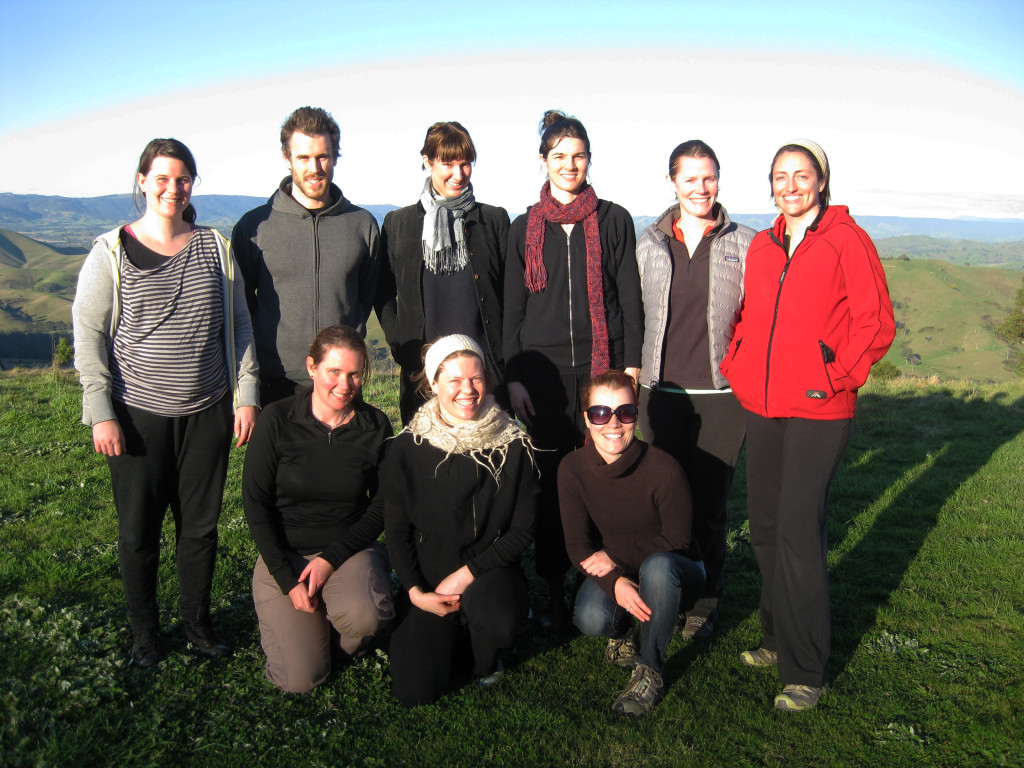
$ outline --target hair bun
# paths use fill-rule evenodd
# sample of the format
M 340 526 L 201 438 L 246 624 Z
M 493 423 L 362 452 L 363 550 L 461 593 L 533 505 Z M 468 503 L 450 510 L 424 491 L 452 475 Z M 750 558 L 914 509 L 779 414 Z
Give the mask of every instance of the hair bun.
M 542 136 L 546 130 L 552 126 L 562 121 L 569 119 L 571 117 L 561 110 L 555 109 L 550 109 L 545 112 L 538 126 L 538 131 Z

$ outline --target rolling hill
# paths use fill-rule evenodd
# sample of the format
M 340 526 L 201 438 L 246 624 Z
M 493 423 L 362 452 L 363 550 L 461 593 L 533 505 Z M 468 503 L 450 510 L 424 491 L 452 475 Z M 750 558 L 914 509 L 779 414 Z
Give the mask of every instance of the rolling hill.
M 1008 346 L 994 335 L 994 328 L 1012 309 L 1015 293 L 1021 283 L 1021 274 L 1013 270 L 982 268 L 976 255 L 969 266 L 915 256 L 906 260 L 900 257 L 883 259 L 898 324 L 897 338 L 887 358 L 908 374 L 924 376 L 959 377 L 981 380 L 1005 381 L 1014 379 Z M 0 228 L 0 334 L 70 330 L 70 309 L 78 274 L 86 249 L 58 248 Z M 989 244 L 937 241 L 936 248 L 948 244 L 947 255 L 956 255 L 958 248 L 969 247 L 1001 257 L 1018 254 L 1022 244 Z M 11 354 L 15 339 L 12 335 L 0 338 L 0 357 L 49 357 L 50 344 L 45 336 L 33 342 L 39 352 Z M 901 238 L 895 247 L 879 246 L 882 253 L 926 252 L 930 238 Z M 375 317 L 370 318 L 368 337 L 380 347 L 383 338 Z
M 1021 283 L 1020 272 L 960 266 L 941 261 L 887 259 L 883 262 L 897 321 L 897 336 L 885 359 L 899 366 L 902 372 L 914 375 L 965 378 L 980 381 L 1008 381 L 1016 379 L 1008 346 L 994 334 L 994 329 L 1012 310 L 1015 294 Z
M 0 332 L 65 330 L 70 329 L 70 311 L 79 270 L 86 254 L 83 248 L 56 248 L 14 232 L 0 229 Z

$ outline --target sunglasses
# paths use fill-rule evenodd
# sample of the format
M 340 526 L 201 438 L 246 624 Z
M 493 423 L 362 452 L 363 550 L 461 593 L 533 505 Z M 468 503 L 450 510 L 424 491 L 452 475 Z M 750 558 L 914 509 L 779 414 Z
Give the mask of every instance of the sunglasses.
M 630 424 L 636 422 L 638 417 L 638 408 L 636 404 L 623 404 L 614 409 L 604 405 L 596 405 L 588 407 L 585 411 L 591 424 L 599 426 L 607 424 L 610 421 L 613 414 L 617 417 L 618 421 L 623 424 Z

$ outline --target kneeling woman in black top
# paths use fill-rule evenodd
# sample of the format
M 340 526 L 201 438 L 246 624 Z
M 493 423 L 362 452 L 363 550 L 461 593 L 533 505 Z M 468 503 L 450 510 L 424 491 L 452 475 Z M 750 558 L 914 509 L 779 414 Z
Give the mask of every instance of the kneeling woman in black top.
M 383 513 L 377 478 L 383 443 L 393 432 L 386 415 L 361 400 L 361 382 L 370 371 L 365 344 L 359 334 L 347 326 L 331 326 L 320 331 L 311 345 L 306 367 L 313 386 L 267 407 L 258 421 L 244 462 L 243 501 L 247 522 L 260 553 L 253 574 L 253 597 L 259 620 L 262 645 L 267 657 L 266 676 L 278 687 L 289 692 L 305 692 L 325 681 L 331 672 L 331 627 L 339 636 L 340 651 L 355 654 L 394 615 L 385 549 L 376 541 L 383 529 Z
M 390 659 L 394 693 L 405 706 L 434 702 L 449 687 L 459 639 L 468 631 L 474 672 L 482 685 L 495 681 L 502 670 L 499 651 L 512 645 L 514 633 L 527 611 L 528 598 L 519 559 L 532 540 L 538 487 L 531 446 L 525 432 L 498 406 L 488 392 L 482 349 L 468 336 L 454 335 L 441 338 L 426 351 L 423 382 L 433 394 L 391 444 L 382 469 L 387 547 L 395 569 L 408 595 L 407 611 L 393 636 Z

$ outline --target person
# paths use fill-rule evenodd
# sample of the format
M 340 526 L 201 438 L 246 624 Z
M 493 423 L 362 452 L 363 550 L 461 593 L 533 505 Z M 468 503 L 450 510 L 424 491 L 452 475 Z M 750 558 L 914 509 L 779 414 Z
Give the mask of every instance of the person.
M 345 659 L 364 651 L 382 626 L 394 617 L 386 553 L 377 539 L 383 531 L 383 499 L 379 492 L 378 471 L 385 441 L 393 434 L 386 414 L 362 401 L 361 386 L 371 371 L 366 346 L 361 336 L 351 327 L 336 325 L 321 330 L 310 345 L 305 367 L 312 385 L 290 398 L 274 402 L 261 415 L 245 457 L 242 485 L 245 517 L 260 554 L 253 571 L 252 592 L 259 623 L 268 680 L 286 692 L 304 693 L 323 683 L 331 673 L 332 644 L 339 647 Z M 332 641 L 332 627 L 339 640 Z
M 427 131 L 421 152 L 423 167 L 428 171 L 418 203 L 386 214 L 381 233 L 381 265 L 375 308 L 393 357 L 400 367 L 400 410 L 403 424 L 407 424 L 424 400 L 412 379 L 422 368 L 421 350 L 426 340 L 456 333 L 470 336 L 484 348 L 487 373 L 495 382 L 504 382 L 501 335 L 504 272 L 509 220 L 506 210 L 476 202 L 471 177 L 477 153 L 468 131 L 458 122 L 436 122 Z M 495 395 L 504 401 L 504 387 L 499 384 Z
M 385 525 L 387 548 L 403 589 L 404 614 L 392 638 L 390 657 L 393 691 L 401 703 L 409 707 L 434 701 L 446 691 L 459 668 L 469 662 L 481 685 L 496 682 L 504 669 L 498 653 L 512 646 L 515 632 L 528 609 L 527 589 L 519 559 L 532 541 L 538 489 L 532 447 L 524 430 L 490 396 L 482 348 L 467 335 L 449 335 L 434 342 L 425 353 L 423 384 L 433 394 L 391 444 L 381 471 L 385 490 Z M 468 633 L 469 653 L 464 650 Z
M 723 595 L 726 552 L 727 506 L 734 470 L 744 438 L 744 412 L 718 368 L 726 353 L 743 295 L 743 274 L 747 248 L 755 233 L 752 229 L 731 221 L 724 207 L 717 200 L 721 167 L 713 149 L 700 139 L 680 143 L 670 154 L 668 178 L 675 188 L 677 201 L 643 232 L 637 243 L 637 260 L 644 306 L 644 337 L 639 396 L 641 433 L 646 441 L 672 455 L 684 468 L 693 496 L 693 534 L 703 555 L 707 575 L 704 593 L 687 615 L 680 617 L 682 638 L 711 638 Z
M 610 637 L 603 656 L 606 661 L 634 669 L 628 686 L 617 694 L 611 708 L 620 714 L 638 717 L 650 711 L 664 696 L 663 665 L 679 612 L 695 602 L 703 590 L 705 574 L 698 543 L 691 540 L 692 511 L 689 486 L 681 467 L 670 455 L 634 437 L 638 411 L 633 377 L 612 369 L 593 378 L 583 390 L 584 416 L 589 438 L 585 446 L 565 457 L 558 470 L 559 500 L 568 556 L 585 577 L 575 603 L 574 622 L 584 635 Z M 638 650 L 633 634 L 634 620 L 640 624 L 640 645 Z
M 258 411 L 258 376 L 250 322 L 235 262 L 226 241 L 215 230 L 196 226 L 196 211 L 190 200 L 198 169 L 191 151 L 176 139 L 154 139 L 145 147 L 138 164 L 134 192 L 136 207 L 145 209 L 140 219 L 98 237 L 82 268 L 73 305 L 75 361 L 83 388 L 82 423 L 91 426 L 94 449 L 107 457 L 118 520 L 118 555 L 132 636 L 130 663 L 146 669 L 161 662 L 157 592 L 160 541 L 164 516 L 169 506 L 175 522 L 175 552 L 179 581 L 178 611 L 186 638 L 200 654 L 221 659 L 231 650 L 214 632 L 210 616 L 210 597 L 218 537 L 217 533 L 232 430 L 238 447 L 248 442 Z
M 306 376 L 305 351 L 307 341 L 325 326 L 345 323 L 365 336 L 365 324 L 372 309 L 378 274 L 378 224 L 369 212 L 351 203 L 332 181 L 339 153 L 340 129 L 332 117 L 325 110 L 306 106 L 295 110 L 282 125 L 280 136 L 282 152 L 290 171 L 267 203 L 244 214 L 233 229 L 232 246 L 239 263 L 252 319 L 261 378 L 261 395 L 264 405 L 295 394 Z
M 634 377 L 639 373 L 643 335 L 643 311 L 635 257 L 635 232 L 631 216 L 623 207 L 598 198 L 587 178 L 592 156 L 590 141 L 583 123 L 556 110 L 547 111 L 541 123 L 540 158 L 547 175 L 538 202 L 511 224 L 505 280 L 503 343 L 509 398 L 515 413 L 526 424 L 537 448 L 542 490 L 536 542 L 536 573 L 548 582 L 550 601 L 541 619 L 542 626 L 560 626 L 565 616 L 564 578 L 568 567 L 558 510 L 557 467 L 562 457 L 582 444 L 584 431 L 579 393 L 590 378 L 610 368 L 621 368 Z
M 847 207 L 829 204 L 830 169 L 824 150 L 811 140 L 798 140 L 784 145 L 775 153 L 769 177 L 774 201 L 781 212 L 770 229 L 758 233 L 749 247 L 746 266 L 744 304 L 721 369 L 746 412 L 747 492 L 751 539 L 762 579 L 760 614 L 763 637 L 758 648 L 740 654 L 742 663 L 752 666 L 776 665 L 783 691 L 775 697 L 775 708 L 790 711 L 815 708 L 826 689 L 830 638 L 830 604 L 827 567 L 827 504 L 829 488 L 847 445 L 859 387 L 864 384 L 873 363 L 882 358 L 894 338 L 895 325 L 884 273 L 872 241 L 850 216 Z

